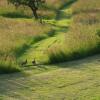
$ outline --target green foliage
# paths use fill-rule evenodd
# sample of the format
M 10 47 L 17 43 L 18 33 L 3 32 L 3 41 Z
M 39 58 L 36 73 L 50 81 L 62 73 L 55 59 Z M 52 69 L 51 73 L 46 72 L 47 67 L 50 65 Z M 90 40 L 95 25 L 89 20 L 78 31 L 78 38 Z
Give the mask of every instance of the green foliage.
M 8 2 L 10 2 L 14 4 L 16 6 L 22 5 L 29 6 L 34 6 L 34 5 L 38 6 L 40 2 L 41 3 L 44 3 L 46 1 L 42 0 L 8 0 Z

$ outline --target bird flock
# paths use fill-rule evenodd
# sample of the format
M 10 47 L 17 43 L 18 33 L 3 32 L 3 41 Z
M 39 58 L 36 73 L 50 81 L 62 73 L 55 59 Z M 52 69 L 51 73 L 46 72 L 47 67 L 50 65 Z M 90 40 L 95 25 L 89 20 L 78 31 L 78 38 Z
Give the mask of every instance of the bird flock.
M 28 62 L 27 58 L 26 60 L 21 62 L 21 64 L 22 66 L 26 66 Z M 31 63 L 33 64 L 31 65 L 36 65 L 36 61 L 34 57 L 34 61 L 33 59 Z

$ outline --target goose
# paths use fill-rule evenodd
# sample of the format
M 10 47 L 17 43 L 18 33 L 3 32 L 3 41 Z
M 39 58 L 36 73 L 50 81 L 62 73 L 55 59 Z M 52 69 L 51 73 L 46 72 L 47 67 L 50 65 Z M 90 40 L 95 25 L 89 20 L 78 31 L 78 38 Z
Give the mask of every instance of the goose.
M 40 18 L 40 23 L 43 24 L 42 18 L 41 20 Z
M 32 62 L 33 65 L 37 63 L 36 62 L 35 57 L 34 60 Z
M 27 63 L 27 59 L 20 64 L 23 66 L 27 64 Z

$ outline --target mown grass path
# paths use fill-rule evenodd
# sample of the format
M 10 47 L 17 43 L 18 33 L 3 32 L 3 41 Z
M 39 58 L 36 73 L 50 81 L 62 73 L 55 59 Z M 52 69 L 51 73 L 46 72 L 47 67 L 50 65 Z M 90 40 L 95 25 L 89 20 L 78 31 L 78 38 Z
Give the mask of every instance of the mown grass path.
M 46 67 L 54 67 L 57 69 L 43 73 L 37 74 L 33 74 L 31 69 L 31 73 L 29 74 L 23 74 L 19 73 L 15 74 L 3 75 L 0 76 L 0 100 L 100 100 L 100 55 L 96 56 L 94 56 L 89 58 L 77 61 L 72 61 L 72 62 L 54 65 L 48 66 Z
M 25 51 L 23 55 L 18 59 L 22 60 L 21 59 L 25 60 L 23 59 L 28 59 L 29 65 L 33 59 L 36 58 L 36 60 L 38 63 L 43 62 L 47 62 L 48 60 L 48 55 L 47 51 L 48 49 L 49 48 L 54 45 L 58 43 L 63 44 L 64 39 L 65 35 L 64 33 L 67 31 L 69 26 L 71 22 L 71 18 L 68 18 L 68 14 L 69 16 L 71 12 L 67 7 L 67 6 L 66 4 L 66 8 L 64 4 L 64 9 L 61 8 L 57 14 L 57 18 L 53 20 L 45 20 L 44 19 L 45 23 L 50 24 L 52 24 L 52 28 L 51 33 L 48 33 L 48 35 L 53 34 L 52 36 L 48 36 L 48 37 L 39 41 L 35 43 L 31 44 L 30 48 Z

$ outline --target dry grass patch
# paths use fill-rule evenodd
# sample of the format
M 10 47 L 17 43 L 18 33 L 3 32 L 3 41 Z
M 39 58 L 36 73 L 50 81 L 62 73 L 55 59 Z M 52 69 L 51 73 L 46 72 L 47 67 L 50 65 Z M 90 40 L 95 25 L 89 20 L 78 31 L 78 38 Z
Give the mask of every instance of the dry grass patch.
M 98 0 L 84 0 L 84 3 L 82 0 L 78 0 L 77 2 L 73 4 L 72 8 L 74 13 L 87 12 L 100 12 L 100 1 Z

